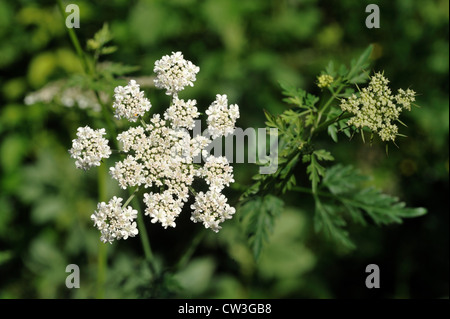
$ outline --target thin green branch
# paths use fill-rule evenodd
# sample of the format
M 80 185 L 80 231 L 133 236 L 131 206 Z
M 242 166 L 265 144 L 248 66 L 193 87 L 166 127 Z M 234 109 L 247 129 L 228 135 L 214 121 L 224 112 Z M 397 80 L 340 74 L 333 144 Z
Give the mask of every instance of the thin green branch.
M 313 133 L 313 136 L 317 134 L 325 129 L 330 125 L 341 120 L 349 118 L 354 116 L 354 115 L 350 113 L 346 113 L 342 114 L 342 112 L 340 115 L 334 118 L 324 122 L 315 129 Z
M 201 229 L 196 235 L 187 249 L 183 254 L 178 261 L 175 266 L 175 271 L 177 271 L 185 267 L 191 258 L 200 243 L 204 237 L 205 237 L 206 233 L 205 229 Z
M 84 72 L 88 74 L 92 74 L 92 70 L 89 66 L 89 64 L 86 56 L 81 46 L 77 36 L 73 28 L 68 28 L 66 27 L 67 32 L 79 58 L 80 58 L 83 68 Z M 57 0 L 59 9 L 62 15 L 64 22 L 67 18 L 67 15 L 63 5 L 62 0 Z
M 324 113 L 335 99 L 337 98 L 337 96 L 340 92 L 345 86 L 345 84 L 341 84 L 338 88 L 331 96 L 326 103 L 321 109 L 318 113 L 318 119 L 317 117 L 316 127 L 318 126 Z
M 154 262 L 154 257 L 152 251 L 148 234 L 145 226 L 143 214 L 139 207 L 139 203 L 136 198 L 132 203 L 133 206 L 138 212 L 137 224 L 140 236 L 139 235 L 140 238 L 145 257 L 146 261 L 148 262 L 152 272 L 154 273 L 156 272 Z
M 103 299 L 105 290 L 104 287 L 106 276 L 107 252 L 107 244 L 103 243 L 104 242 L 99 241 L 98 254 L 97 258 L 98 258 L 97 268 L 96 299 Z M 98 169 L 98 197 L 100 202 L 106 201 L 107 194 L 106 181 L 106 176 L 107 174 L 105 165 L 101 165 Z

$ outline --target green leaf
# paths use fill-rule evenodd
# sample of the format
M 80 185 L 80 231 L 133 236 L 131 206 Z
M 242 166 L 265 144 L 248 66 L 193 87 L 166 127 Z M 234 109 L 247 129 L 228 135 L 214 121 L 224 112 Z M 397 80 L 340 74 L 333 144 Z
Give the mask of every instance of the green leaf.
M 355 247 L 354 243 L 350 240 L 349 236 L 348 231 L 345 230 L 346 222 L 339 214 L 339 208 L 335 206 L 322 204 L 322 202 L 316 196 L 316 203 L 315 220 L 315 232 L 323 231 L 326 236 L 330 239 L 336 242 L 342 246 L 347 249 L 354 249 Z
M 332 123 L 334 124 L 329 125 L 327 129 L 327 131 L 330 136 L 335 143 L 339 142 L 338 141 L 337 130 L 337 123 Z
M 288 97 L 283 100 L 284 102 L 295 105 L 303 109 L 309 109 L 316 110 L 315 104 L 320 100 L 317 96 L 307 93 L 304 89 L 296 88 L 287 84 L 279 83 L 283 90 L 282 94 Z
M 321 150 L 314 151 L 313 153 L 317 158 L 318 160 L 333 161 L 334 161 L 334 157 L 331 154 L 331 153 L 325 150 L 321 149 Z
M 330 76 L 334 77 L 336 76 L 336 72 L 334 68 L 334 64 L 333 61 L 330 61 L 327 66 L 325 70 L 326 74 L 330 75 Z
M 267 242 L 271 233 L 272 233 L 276 217 L 280 215 L 283 208 L 283 201 L 277 197 L 272 195 L 267 195 L 263 196 L 256 196 L 248 200 L 239 208 L 245 233 L 246 233 L 255 260 L 258 260 L 264 246 Z
M 101 48 L 107 43 L 112 40 L 113 37 L 109 29 L 108 23 L 104 23 L 101 29 L 94 35 L 93 39 L 89 39 L 87 42 L 87 49 L 95 51 Z
M 347 79 L 348 79 L 350 83 L 360 83 L 365 74 L 364 69 L 368 67 L 369 63 L 368 62 L 373 49 L 373 45 L 370 45 L 361 55 L 357 60 L 353 60 L 351 63 L 351 68 L 348 74 L 347 75 Z
M 263 111 L 267 120 L 265 123 L 268 127 L 278 128 L 278 126 L 276 122 L 276 118 L 266 110 L 264 108 Z
M 101 64 L 99 64 L 99 71 L 103 76 L 108 77 L 122 76 L 136 71 L 139 70 L 139 66 L 128 65 L 120 63 L 110 62 L 105 62 Z
M 396 223 L 401 223 L 403 218 L 409 218 L 421 216 L 427 213 L 425 208 L 408 208 L 405 203 L 400 201 L 397 197 L 385 194 L 375 188 L 369 187 L 364 187 L 364 183 L 368 179 L 351 166 L 336 165 L 328 170 L 323 181 L 323 186 L 327 188 L 333 194 L 336 201 L 341 203 L 351 214 L 354 220 L 361 220 L 363 214 L 371 219 L 378 225 Z
M 362 175 L 358 172 L 351 166 L 345 166 L 338 164 L 328 168 L 326 175 L 323 180 L 323 185 L 329 189 L 331 193 L 335 195 L 348 194 L 356 192 L 360 186 L 369 179 L 366 176 Z
M 323 150 L 316 150 L 308 157 L 303 155 L 303 161 L 304 163 L 309 161 L 311 163 L 307 167 L 307 172 L 312 183 L 312 187 L 313 193 L 317 193 L 317 188 L 320 181 L 320 177 L 325 175 L 325 168 L 317 161 L 333 161 L 334 158 L 329 151 Z
M 118 46 L 106 46 L 108 47 L 104 47 L 100 50 L 100 54 L 105 55 L 110 54 L 116 52 L 118 48 L 116 47 Z
M 291 85 L 279 82 L 282 89 L 282 94 L 288 97 L 282 100 L 286 102 L 287 103 L 297 105 L 298 107 L 302 107 L 303 105 L 303 101 L 306 95 L 306 91 L 302 90 L 303 89 L 298 89 Z

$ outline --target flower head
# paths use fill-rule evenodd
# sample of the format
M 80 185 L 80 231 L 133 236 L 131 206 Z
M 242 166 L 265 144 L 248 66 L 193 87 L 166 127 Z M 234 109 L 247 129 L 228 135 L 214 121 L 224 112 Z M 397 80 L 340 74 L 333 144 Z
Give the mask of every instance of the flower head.
M 93 166 L 100 166 L 101 159 L 110 157 L 111 151 L 106 139 L 101 136 L 106 135 L 105 128 L 94 130 L 88 126 L 77 128 L 77 139 L 72 140 L 72 147 L 69 151 L 71 157 L 76 159 L 75 163 L 77 168 L 81 168 L 86 170 Z
M 114 196 L 107 204 L 104 202 L 98 203 L 96 211 L 91 216 L 91 218 L 94 222 L 94 226 L 100 230 L 101 234 L 101 241 L 111 243 L 116 239 L 126 239 L 129 237 L 133 237 L 139 233 L 134 220 L 137 218 L 137 210 L 133 210 L 131 206 L 122 209 L 122 198 L 118 198 Z
M 178 98 L 178 93 L 188 85 L 192 86 L 200 69 L 184 58 L 180 51 L 168 56 L 163 56 L 155 65 L 156 79 L 154 80 L 156 87 L 166 89 L 166 94 L 172 95 L 171 104 L 162 115 L 155 114 L 148 120 L 142 118 L 137 126 L 128 128 L 117 135 L 123 157 L 110 168 L 110 173 L 122 189 L 143 187 L 147 189 L 143 201 L 146 206 L 145 215 L 150 217 L 152 223 L 160 223 L 164 228 L 176 227 L 176 220 L 189 198 L 190 192 L 196 197 L 191 218 L 194 222 L 202 222 L 204 226 L 217 232 L 220 228 L 219 224 L 232 216 L 236 210 L 227 204 L 227 198 L 220 192 L 233 181 L 233 170 L 226 157 L 209 156 L 208 149 L 211 138 L 193 133 L 199 113 L 196 100 L 184 100 Z M 95 226 L 102 232 L 101 241 L 110 242 L 116 239 L 124 239 L 137 234 L 135 219 L 137 212 L 130 207 L 125 208 L 121 206 L 122 199 L 115 197 L 108 203 L 101 202 L 92 216 Z M 93 165 L 99 165 L 101 158 L 108 157 L 111 153 L 106 140 L 100 137 L 106 133 L 104 129 L 95 131 L 87 127 L 80 128 L 70 154 L 77 159 L 77 167 L 88 168 Z M 132 79 L 125 87 L 119 86 L 114 89 L 115 101 L 113 105 L 116 118 L 125 118 L 134 123 L 152 106 L 136 82 Z M 228 105 L 227 95 L 217 95 L 215 100 L 206 112 L 209 132 L 213 139 L 233 133 L 236 120 L 239 116 L 239 109 L 237 105 Z M 194 179 L 203 179 L 210 187 L 206 193 L 201 192 L 197 194 L 193 187 Z M 200 165 L 200 157 L 206 159 L 204 166 Z
M 220 192 L 225 186 L 229 186 L 230 183 L 234 182 L 233 175 L 233 169 L 230 165 L 226 157 L 222 156 L 221 157 L 209 156 L 206 161 L 203 167 L 199 169 L 199 175 L 205 178 L 206 183 L 210 186 L 210 189 Z
M 172 53 L 172 55 L 165 55 L 159 60 L 155 62 L 154 72 L 158 75 L 154 81 L 156 88 L 166 89 L 166 95 L 177 95 L 178 92 L 183 90 L 187 86 L 193 86 L 193 84 L 196 80 L 196 75 L 199 71 L 199 67 L 194 65 L 193 63 L 183 58 L 183 54 L 180 52 Z
M 334 79 L 331 75 L 323 74 L 317 77 L 318 81 L 317 86 L 320 88 L 324 88 L 328 87 L 333 83 Z
M 174 97 L 172 105 L 168 108 L 164 114 L 164 118 L 171 121 L 173 128 L 180 128 L 193 129 L 195 124 L 194 120 L 198 117 L 200 113 L 197 110 L 196 104 L 196 100 L 191 100 L 185 101 L 176 97 Z
M 149 100 L 144 97 L 144 92 L 140 91 L 140 87 L 135 80 L 130 80 L 127 86 L 124 87 L 120 86 L 116 87 L 114 91 L 116 93 L 114 94 L 115 102 L 113 103 L 113 107 L 115 110 L 115 117 L 119 119 L 121 118 L 125 118 L 132 122 L 136 122 L 137 118 L 144 115 L 151 108 L 151 104 Z
M 154 193 L 144 194 L 144 202 L 147 207 L 145 211 L 145 215 L 149 215 L 152 219 L 151 222 L 153 223 L 160 222 L 164 228 L 176 226 L 175 220 L 181 212 L 183 205 L 181 199 L 175 199 L 171 191 L 167 190 L 162 193 Z
M 221 95 L 217 94 L 215 100 L 206 111 L 207 117 L 208 130 L 213 139 L 222 136 L 226 136 L 233 133 L 235 128 L 235 123 L 239 116 L 239 107 L 235 104 L 228 106 L 228 102 L 227 95 Z
M 205 193 L 199 192 L 195 198 L 195 202 L 191 205 L 191 209 L 193 209 L 191 220 L 194 222 L 201 222 L 204 224 L 205 228 L 209 228 L 216 232 L 217 232 L 222 228 L 219 224 L 232 217 L 236 210 L 227 203 L 227 198 L 222 194 L 214 190 L 210 190 Z
M 368 87 L 361 89 L 359 96 L 353 94 L 348 98 L 342 100 L 340 106 L 342 110 L 356 115 L 348 120 L 347 125 L 358 128 L 367 127 L 373 132 L 378 134 L 383 141 L 394 141 L 398 133 L 398 128 L 396 124 L 403 109 L 411 110 L 411 104 L 415 99 L 415 92 L 409 89 L 405 91 L 402 89 L 398 89 L 398 94 L 394 96 L 388 86 L 389 80 L 384 77 L 382 73 L 377 73 L 371 77 Z

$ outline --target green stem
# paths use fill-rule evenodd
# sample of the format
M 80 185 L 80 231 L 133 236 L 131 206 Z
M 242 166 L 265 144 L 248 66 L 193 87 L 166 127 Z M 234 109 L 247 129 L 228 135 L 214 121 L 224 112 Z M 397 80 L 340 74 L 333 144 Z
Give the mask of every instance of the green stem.
M 318 126 L 322 117 L 322 116 L 340 92 L 345 86 L 344 84 L 341 84 L 338 88 L 332 95 L 321 109 L 318 114 L 317 122 L 316 123 L 316 127 Z
M 188 262 L 194 253 L 200 243 L 204 237 L 205 237 L 206 233 L 205 229 L 202 229 L 193 239 L 191 243 L 187 249 L 176 264 L 175 267 L 175 271 L 177 271 L 185 267 Z
M 310 194 L 315 197 L 318 196 L 316 195 L 330 198 L 334 198 L 336 197 L 332 194 L 319 191 L 313 192 L 313 190 L 309 188 L 297 186 L 296 186 L 291 189 L 294 191 Z
M 313 135 L 315 135 L 325 129 L 330 125 L 340 120 L 349 118 L 355 115 L 351 114 L 352 113 L 344 113 L 334 118 L 324 122 L 320 125 L 314 130 Z
M 116 128 L 111 120 L 111 117 L 112 113 L 102 101 L 98 92 L 94 90 L 94 93 L 96 97 L 98 103 L 100 104 L 103 117 L 105 121 L 109 131 L 112 136 L 116 136 Z M 118 150 L 119 146 L 116 139 L 114 139 L 114 144 L 117 148 Z
M 137 222 L 141 240 L 146 259 L 149 262 L 153 272 L 154 271 L 153 256 L 150 246 L 150 244 L 140 208 L 138 202 L 133 201 L 133 207 L 139 212 Z M 106 263 L 106 245 L 100 242 L 98 257 L 98 269 L 97 296 L 99 298 L 103 298 L 104 292 L 104 286 Z M 83 50 L 76 34 L 72 28 L 66 28 L 73 45 L 81 61 L 85 73 L 95 77 L 95 71 L 88 62 L 86 55 Z M 116 129 L 110 118 L 111 113 L 101 99 L 98 92 L 94 90 L 96 98 L 101 107 L 104 119 L 112 136 L 116 136 Z M 105 185 L 106 171 L 103 169 L 99 169 L 99 186 L 100 202 L 103 196 L 105 197 L 103 201 L 106 201 L 106 189 Z M 57 0 L 59 8 L 65 21 L 67 17 L 62 0 Z M 117 140 L 113 138 L 113 142 L 117 149 L 119 148 Z M 130 197 L 126 204 L 134 198 L 134 193 L 130 193 Z
M 126 202 L 123 204 L 123 208 L 125 208 L 135 196 L 138 191 L 139 191 L 139 187 L 135 187 L 137 188 L 131 193 L 130 191 L 130 195 Z
M 140 236 L 142 247 L 144 252 L 145 258 L 149 265 L 150 269 L 154 275 L 156 272 L 156 270 L 154 262 L 154 257 L 151 248 L 149 237 L 145 226 L 143 213 L 139 208 L 139 204 L 137 201 L 133 201 L 133 207 L 138 210 L 138 213 L 137 224 Z
M 147 123 L 141 118 L 140 117 L 140 122 L 143 127 L 146 128 L 147 127 Z
M 73 28 L 66 28 L 69 36 L 77 54 L 82 64 L 84 72 L 94 77 L 95 75 L 95 68 L 92 68 L 88 61 L 86 55 L 81 46 L 77 36 Z M 110 118 L 111 113 L 101 99 L 98 92 L 94 90 L 95 95 L 97 100 L 101 107 L 102 113 L 105 121 L 111 134 L 115 136 L 115 128 Z M 67 18 L 67 17 L 62 0 L 57 0 L 59 8 L 64 20 Z
M 75 32 L 72 28 L 66 28 L 69 36 L 78 56 L 79 56 L 80 59 L 84 70 L 87 74 L 92 74 L 92 71 L 90 67 L 87 59 L 82 48 Z M 64 22 L 67 18 L 67 14 L 66 14 L 62 0 L 57 0 L 60 11 L 64 20 Z
M 192 186 L 188 186 L 189 189 L 193 195 L 193 196 L 197 196 L 197 192 L 195 190 Z
M 97 278 L 97 282 L 96 299 L 104 299 L 104 293 L 105 289 L 104 288 L 106 275 L 107 255 L 107 244 L 103 243 L 104 242 L 99 241 L 98 253 Z M 100 202 L 105 202 L 107 197 L 106 180 L 107 171 L 106 173 L 106 167 L 103 163 L 98 169 L 98 196 Z

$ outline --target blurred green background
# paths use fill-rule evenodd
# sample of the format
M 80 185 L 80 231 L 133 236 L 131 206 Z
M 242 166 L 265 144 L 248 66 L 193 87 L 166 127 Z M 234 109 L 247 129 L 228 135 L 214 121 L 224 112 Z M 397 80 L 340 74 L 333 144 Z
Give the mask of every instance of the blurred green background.
M 108 267 L 105 285 L 105 298 L 165 297 L 248 298 L 449 298 L 449 268 L 449 174 L 449 90 L 449 4 L 447 0 L 421 1 L 217 0 L 128 1 L 122 0 L 73 1 L 80 6 L 81 27 L 76 30 L 83 46 L 106 21 L 109 25 L 119 50 L 108 57 L 114 61 L 140 66 L 135 76 L 152 76 L 154 61 L 173 51 L 182 51 L 185 57 L 200 67 L 195 87 L 186 89 L 182 96 L 196 99 L 205 109 L 218 93 L 227 94 L 231 102 L 240 105 L 239 127 L 264 127 L 263 108 L 277 115 L 285 110 L 278 81 L 293 84 L 317 94 L 316 77 L 329 61 L 348 63 L 370 44 L 374 44 L 372 70 L 385 72 L 393 89 L 410 87 L 418 92 L 417 103 L 422 106 L 404 114 L 403 121 L 409 125 L 400 130 L 409 137 L 398 141 L 399 148 L 391 147 L 387 157 L 381 143 L 370 146 L 356 139 L 327 145 L 339 162 L 353 164 L 372 177 L 374 185 L 400 197 L 410 206 L 423 206 L 429 210 L 426 216 L 406 221 L 403 225 L 380 228 L 374 226 L 349 228 L 358 249 L 345 254 L 312 230 L 313 209 L 310 197 L 286 197 L 286 209 L 278 220 L 271 240 L 258 263 L 254 262 L 240 230 L 239 216 L 225 223 L 218 235 L 208 232 L 189 261 L 177 272 L 171 270 L 178 256 L 189 247 L 202 226 L 190 223 L 187 211 L 181 216 L 177 228 L 165 230 L 147 221 L 152 248 L 162 271 L 156 279 L 144 264 L 139 238 L 134 238 L 108 246 Z M 25 96 L 51 82 L 81 72 L 81 65 L 72 47 L 55 1 L 0 0 L 0 298 L 90 298 L 96 296 L 98 233 L 89 219 L 97 204 L 96 168 L 84 173 L 76 169 L 68 151 L 78 126 L 90 123 L 90 112 L 53 103 L 24 104 Z M 369 290 L 364 285 L 366 264 L 378 264 L 381 270 L 381 288 Z M 381 13 L 381 29 L 367 29 L 365 8 L 368 3 L 378 3 Z M 81 288 L 69 290 L 65 286 L 67 264 L 78 264 L 81 272 Z M 235 181 L 248 186 L 256 167 L 235 165 Z M 162 92 L 149 89 L 147 94 L 159 112 L 168 100 Z M 109 179 L 108 190 L 110 197 L 121 194 L 114 181 Z M 240 193 L 230 190 L 230 202 L 235 204 Z

